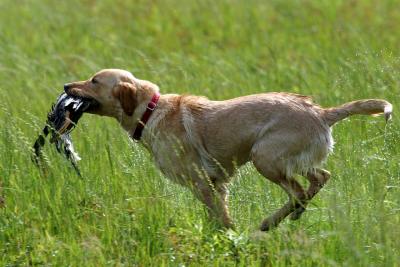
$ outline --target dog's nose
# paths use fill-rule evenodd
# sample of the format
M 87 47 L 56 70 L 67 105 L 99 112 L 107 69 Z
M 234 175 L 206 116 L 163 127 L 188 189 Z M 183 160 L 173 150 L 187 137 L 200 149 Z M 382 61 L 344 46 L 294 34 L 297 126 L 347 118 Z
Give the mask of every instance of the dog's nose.
M 65 83 L 64 88 L 65 93 L 68 93 L 68 91 L 70 88 L 70 84 L 66 84 Z

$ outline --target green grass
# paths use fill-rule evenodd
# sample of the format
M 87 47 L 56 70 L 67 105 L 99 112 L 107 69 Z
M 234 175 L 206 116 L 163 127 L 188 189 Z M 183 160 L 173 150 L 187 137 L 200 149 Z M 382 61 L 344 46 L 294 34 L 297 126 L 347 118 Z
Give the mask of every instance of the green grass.
M 0 179 L 6 204 L 0 211 L 0 266 L 289 266 L 400 266 L 400 123 L 398 115 L 386 127 L 383 118 L 358 116 L 340 123 L 334 127 L 335 151 L 328 160 L 326 168 L 332 172 L 332 179 L 313 201 L 302 219 L 297 222 L 285 221 L 274 231 L 258 236 L 254 234 L 261 220 L 285 202 L 286 198 L 282 190 L 259 175 L 251 165 L 244 166 L 235 176 L 231 189 L 231 210 L 238 228 L 236 232 L 219 231 L 209 224 L 204 209 L 187 190 L 171 183 L 156 170 L 148 153 L 138 145 L 133 143 L 112 119 L 84 115 L 72 136 L 82 159 L 80 165 L 84 178 L 80 180 L 64 159 L 48 146 L 45 151 L 49 172 L 47 177 L 42 176 L 30 160 L 31 147 L 42 127 L 50 105 L 61 91 L 63 83 L 85 78 L 100 69 L 111 67 L 127 69 L 140 78 L 151 80 L 159 85 L 162 93 L 172 92 L 204 95 L 213 99 L 225 99 L 247 94 L 271 91 L 287 91 L 309 95 L 324 106 L 332 106 L 360 98 L 385 98 L 394 104 L 396 113 L 400 98 L 400 2 L 392 0 L 374 1 L 263 1 L 259 0 L 187 1 L 127 1 L 119 0 L 97 1 L 1 0 L 0 8 Z

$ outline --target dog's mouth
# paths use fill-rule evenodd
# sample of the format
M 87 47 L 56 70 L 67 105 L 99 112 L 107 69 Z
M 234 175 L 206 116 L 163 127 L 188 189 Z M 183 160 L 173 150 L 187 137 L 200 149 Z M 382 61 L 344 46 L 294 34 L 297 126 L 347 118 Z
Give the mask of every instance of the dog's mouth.
M 81 112 L 92 113 L 98 110 L 100 106 L 100 103 L 96 100 L 94 98 L 88 97 L 84 97 L 80 99 L 85 103 L 85 109 Z
M 48 115 L 48 122 L 59 134 L 63 134 L 71 131 L 83 114 L 85 112 L 90 112 L 95 110 L 99 108 L 99 103 L 94 99 L 90 97 L 83 97 L 72 94 L 63 93 L 58 97 L 57 101 L 53 106 L 51 111 Z
M 66 95 L 76 101 L 80 101 L 82 105 L 83 106 L 78 106 L 81 107 L 74 112 L 79 113 L 80 113 L 79 118 L 84 112 L 89 113 L 93 113 L 100 108 L 100 103 L 94 98 L 90 96 L 81 94 L 81 92 L 73 89 L 71 90 L 66 91 Z

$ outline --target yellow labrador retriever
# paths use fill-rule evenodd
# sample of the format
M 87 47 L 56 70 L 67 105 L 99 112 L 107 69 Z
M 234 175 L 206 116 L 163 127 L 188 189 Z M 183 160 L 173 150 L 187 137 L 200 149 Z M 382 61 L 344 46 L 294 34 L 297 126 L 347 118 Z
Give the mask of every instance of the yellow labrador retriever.
M 148 81 L 137 79 L 130 72 L 116 69 L 104 69 L 88 80 L 70 83 L 63 86 L 67 94 L 94 99 L 99 104 L 89 113 L 112 117 L 118 120 L 122 127 L 149 150 L 160 170 L 170 179 L 191 189 L 195 196 L 207 206 L 210 216 L 226 227 L 234 227 L 227 208 L 228 191 L 227 186 L 236 168 L 250 161 L 263 176 L 280 186 L 289 196 L 289 201 L 281 208 L 262 222 L 260 229 L 265 231 L 276 226 L 286 217 L 291 214 L 291 219 L 299 219 L 307 204 L 325 184 L 330 176 L 329 172 L 320 168 L 334 146 L 330 128 L 333 124 L 351 115 L 384 113 L 387 120 L 391 116 L 392 105 L 385 100 L 373 99 L 353 101 L 335 108 L 323 108 L 313 103 L 309 97 L 287 93 L 267 93 L 245 96 L 223 101 L 213 101 L 203 97 L 188 95 L 166 94 L 160 95 L 158 86 Z M 304 176 L 311 183 L 306 190 L 293 178 L 296 174 Z

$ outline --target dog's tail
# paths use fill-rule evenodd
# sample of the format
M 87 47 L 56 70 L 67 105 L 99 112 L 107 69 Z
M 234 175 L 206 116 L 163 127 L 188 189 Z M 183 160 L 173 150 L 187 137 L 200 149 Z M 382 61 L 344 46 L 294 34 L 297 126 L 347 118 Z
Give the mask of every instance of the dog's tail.
M 391 118 L 392 110 L 392 104 L 385 100 L 377 99 L 367 99 L 365 100 L 359 100 L 346 103 L 340 106 L 326 109 L 323 110 L 323 117 L 329 126 L 331 126 L 337 122 L 349 116 L 357 114 L 370 115 L 384 113 L 385 118 L 387 122 Z

